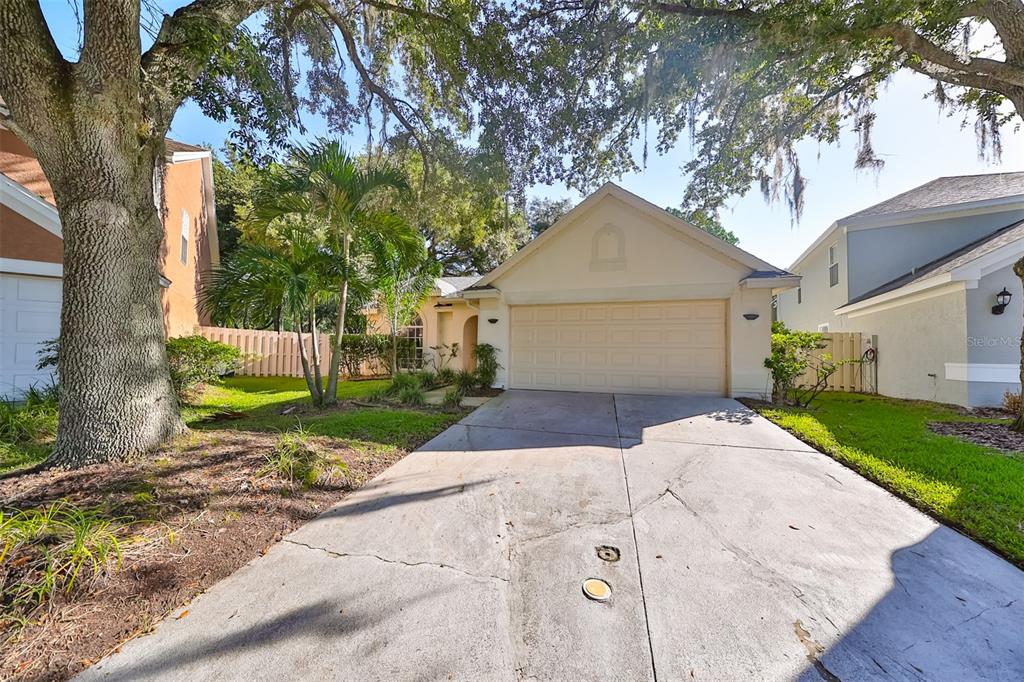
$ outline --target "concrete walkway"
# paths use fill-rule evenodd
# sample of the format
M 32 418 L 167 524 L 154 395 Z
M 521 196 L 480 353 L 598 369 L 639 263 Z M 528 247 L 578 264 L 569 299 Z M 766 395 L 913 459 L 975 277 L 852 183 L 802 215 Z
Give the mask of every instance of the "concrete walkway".
M 490 402 L 195 601 L 184 619 L 171 619 L 79 676 L 84 680 L 727 680 L 937 680 L 1024 679 L 1024 573 L 813 450 L 731 400 L 511 391 Z M 614 589 L 610 602 L 586 600 L 580 583 L 587 577 L 604 578 Z M 597 547 L 617 548 L 618 562 L 599 559 Z

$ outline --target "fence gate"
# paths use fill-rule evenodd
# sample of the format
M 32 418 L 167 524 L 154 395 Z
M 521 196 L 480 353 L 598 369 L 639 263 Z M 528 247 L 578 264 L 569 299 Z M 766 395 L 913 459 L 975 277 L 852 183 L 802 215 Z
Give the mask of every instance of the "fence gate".
M 865 372 L 871 372 L 872 366 L 867 362 L 861 362 L 865 348 L 861 332 L 827 332 L 822 334 L 824 347 L 818 350 L 815 354 L 818 358 L 830 354 L 832 362 L 852 361 L 841 365 L 829 379 L 825 390 L 848 392 L 863 392 L 865 385 Z M 804 385 L 816 383 L 816 376 L 813 369 L 808 369 L 798 383 Z

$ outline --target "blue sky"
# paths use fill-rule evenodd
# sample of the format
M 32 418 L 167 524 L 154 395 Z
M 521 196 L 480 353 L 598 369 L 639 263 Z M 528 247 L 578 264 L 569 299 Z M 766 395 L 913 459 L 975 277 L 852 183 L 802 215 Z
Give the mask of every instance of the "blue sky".
M 879 174 L 854 170 L 855 138 L 851 133 L 845 134 L 837 146 L 824 147 L 811 142 L 799 145 L 804 175 L 809 179 L 802 221 L 793 226 L 785 205 L 767 205 L 756 188 L 742 198 L 733 199 L 722 213 L 722 223 L 739 237 L 741 247 L 776 265 L 786 267 L 834 220 L 940 176 L 1013 171 L 1024 171 L 1024 134 L 1008 126 L 1003 133 L 1004 152 L 1000 163 L 979 160 L 973 126 L 962 128 L 960 118 L 947 118 L 925 94 L 933 88 L 928 78 L 904 72 L 894 78 L 877 103 L 874 149 L 887 162 Z M 650 155 L 646 169 L 612 180 L 658 205 L 678 205 L 683 182 L 680 168 L 692 155 L 689 145 L 683 142 L 665 156 Z M 172 124 L 171 137 L 193 144 L 208 144 L 220 149 L 232 126 L 207 119 L 191 101 L 180 109 Z M 67 0 L 46 0 L 42 3 L 56 41 L 71 59 L 77 47 L 77 31 Z M 530 188 L 530 196 L 571 196 L 577 200 L 580 196 L 556 185 Z M 358 129 L 349 142 L 355 149 L 365 144 L 365 133 Z M 307 119 L 311 136 L 323 132 L 322 121 Z M 184 0 L 164 3 L 169 8 L 184 4 Z

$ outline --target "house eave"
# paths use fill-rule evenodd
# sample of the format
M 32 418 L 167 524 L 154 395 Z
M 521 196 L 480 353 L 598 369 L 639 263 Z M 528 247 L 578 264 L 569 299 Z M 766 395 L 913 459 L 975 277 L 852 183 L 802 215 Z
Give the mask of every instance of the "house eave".
M 739 286 L 750 289 L 771 289 L 773 293 L 777 293 L 795 288 L 799 286 L 802 278 L 800 275 L 782 275 L 773 277 L 748 277 L 740 280 Z
M 61 223 L 57 209 L 42 198 L 34 194 L 18 183 L 0 173 L 0 203 L 6 206 L 28 220 L 57 236 L 63 239 Z

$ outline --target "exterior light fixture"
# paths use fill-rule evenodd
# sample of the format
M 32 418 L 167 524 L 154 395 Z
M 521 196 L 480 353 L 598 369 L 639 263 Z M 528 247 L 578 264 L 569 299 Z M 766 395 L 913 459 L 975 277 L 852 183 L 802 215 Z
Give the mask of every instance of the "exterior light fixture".
M 498 319 L 496 318 L 489 318 L 487 321 L 491 324 L 496 324 L 498 321 Z
M 742 316 L 747 320 L 751 321 L 755 320 L 759 318 L 759 314 L 757 313 L 747 313 Z
M 997 315 L 1003 314 L 1013 295 L 1004 287 L 995 297 L 996 301 L 996 305 L 991 308 L 992 314 Z

